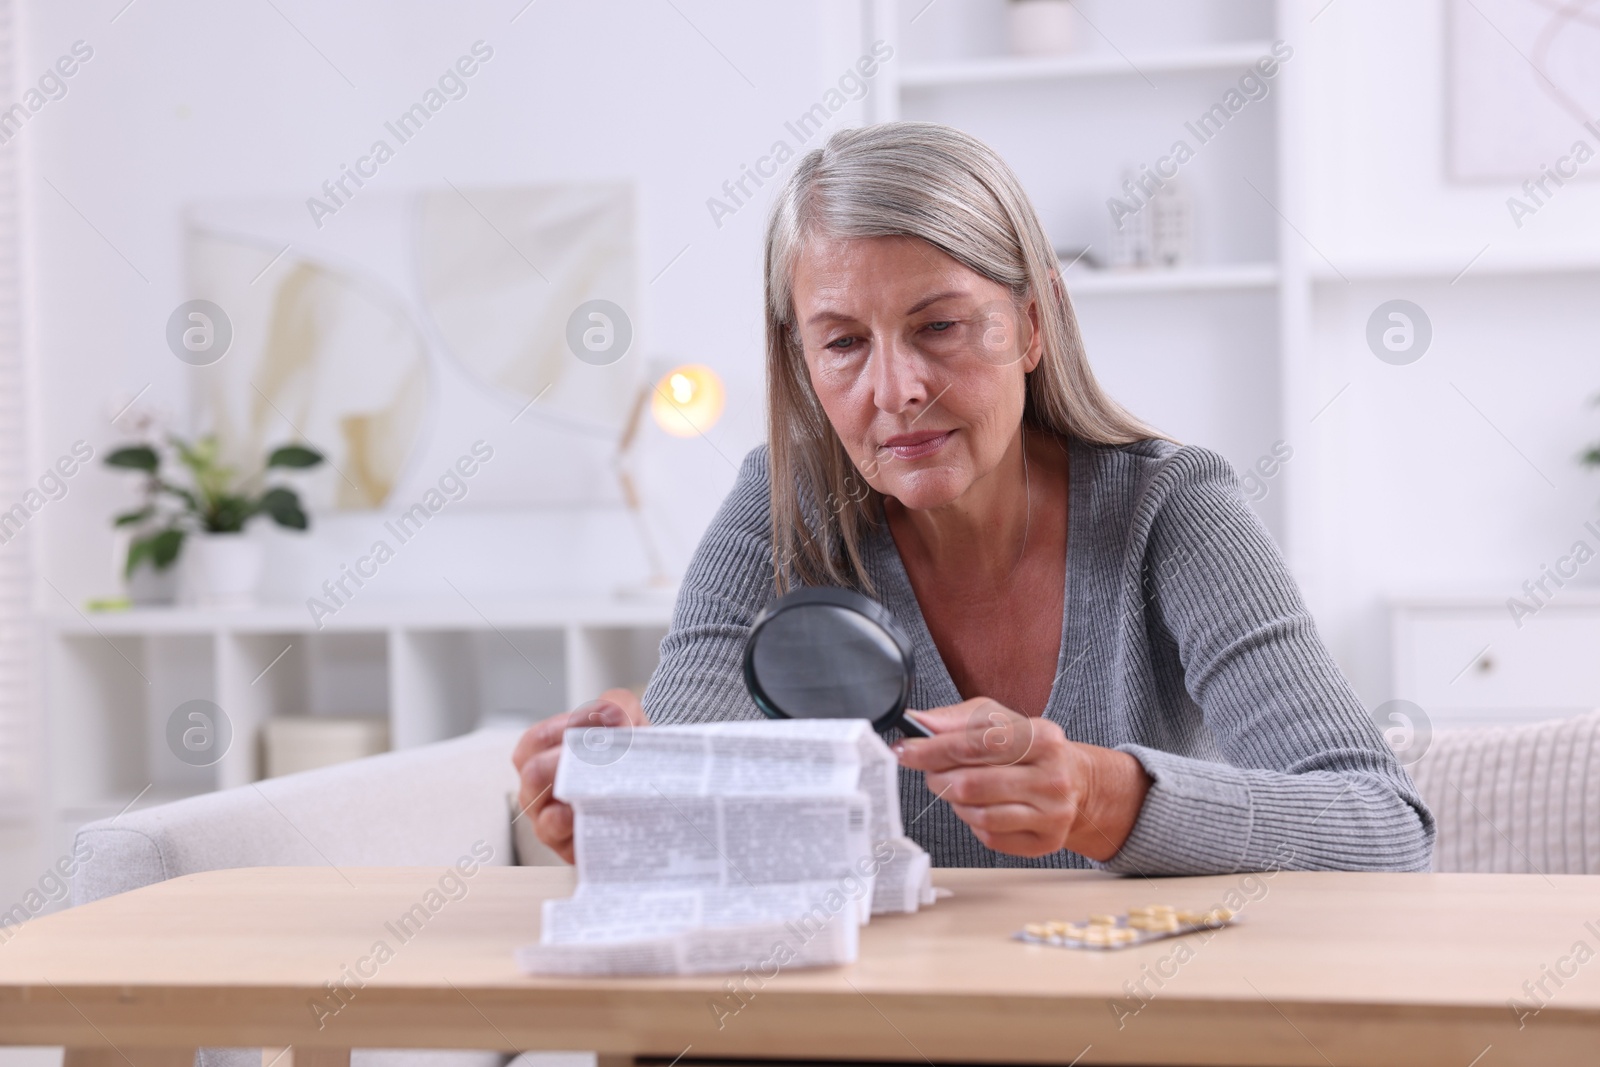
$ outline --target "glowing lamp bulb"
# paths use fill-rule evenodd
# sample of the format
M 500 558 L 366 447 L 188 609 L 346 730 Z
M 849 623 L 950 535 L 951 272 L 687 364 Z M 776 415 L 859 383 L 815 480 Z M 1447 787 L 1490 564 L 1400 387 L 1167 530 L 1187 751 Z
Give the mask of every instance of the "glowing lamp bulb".
M 725 403 L 725 389 L 719 377 L 710 367 L 698 364 L 687 364 L 672 369 L 655 384 L 651 404 L 652 416 L 659 427 L 667 433 L 681 437 L 693 437 L 710 429 L 720 417 Z

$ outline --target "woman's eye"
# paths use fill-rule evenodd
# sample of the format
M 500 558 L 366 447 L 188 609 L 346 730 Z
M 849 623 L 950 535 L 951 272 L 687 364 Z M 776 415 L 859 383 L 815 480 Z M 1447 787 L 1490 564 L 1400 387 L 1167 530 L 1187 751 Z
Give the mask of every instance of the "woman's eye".
M 855 343 L 856 338 L 848 336 L 834 340 L 823 347 L 827 349 L 841 351 L 850 347 Z
M 927 324 L 927 328 L 937 333 L 944 332 L 955 324 L 951 321 L 940 321 Z

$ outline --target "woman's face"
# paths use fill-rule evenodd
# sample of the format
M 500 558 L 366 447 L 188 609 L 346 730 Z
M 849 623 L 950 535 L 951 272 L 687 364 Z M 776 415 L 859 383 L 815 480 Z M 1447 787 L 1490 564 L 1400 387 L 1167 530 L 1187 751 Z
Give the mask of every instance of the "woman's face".
M 974 272 L 926 242 L 907 236 L 844 239 L 812 238 L 798 255 L 793 281 L 795 316 L 811 383 L 836 433 L 870 486 L 915 510 L 948 506 L 996 468 L 1017 433 L 1024 407 L 1025 373 L 1037 366 L 1041 353 L 1035 303 L 1017 311 L 1006 288 Z

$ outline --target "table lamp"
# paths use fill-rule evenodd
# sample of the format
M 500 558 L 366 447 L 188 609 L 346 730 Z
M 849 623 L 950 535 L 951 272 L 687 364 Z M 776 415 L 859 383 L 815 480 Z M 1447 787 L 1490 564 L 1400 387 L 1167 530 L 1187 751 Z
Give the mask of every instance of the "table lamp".
M 725 390 L 719 375 L 704 364 L 674 364 L 658 360 L 649 363 L 645 384 L 641 386 L 625 422 L 616 457 L 616 471 L 626 505 L 634 520 L 650 567 L 650 575 L 643 585 L 626 585 L 617 590 L 622 597 L 669 597 L 675 594 L 678 581 L 668 573 L 645 516 L 633 469 L 634 448 L 644 424 L 644 415 L 647 405 L 654 423 L 665 433 L 677 437 L 703 436 L 719 419 L 725 404 Z

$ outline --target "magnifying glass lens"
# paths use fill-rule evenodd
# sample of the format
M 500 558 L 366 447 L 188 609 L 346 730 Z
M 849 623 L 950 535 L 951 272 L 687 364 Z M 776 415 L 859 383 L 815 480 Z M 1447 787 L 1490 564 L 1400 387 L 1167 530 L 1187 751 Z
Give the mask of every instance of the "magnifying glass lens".
M 791 592 L 770 604 L 755 620 L 745 646 L 744 677 L 752 697 L 765 714 L 779 718 L 867 719 L 880 731 L 896 728 L 915 736 L 931 736 L 926 728 L 904 714 L 914 672 L 911 641 L 884 606 L 855 591 L 830 587 L 810 587 Z
M 820 603 L 805 610 L 789 610 L 769 621 L 753 651 L 753 667 L 768 698 L 792 718 L 880 718 L 896 703 L 904 684 L 903 658 L 889 635 L 859 613 Z

